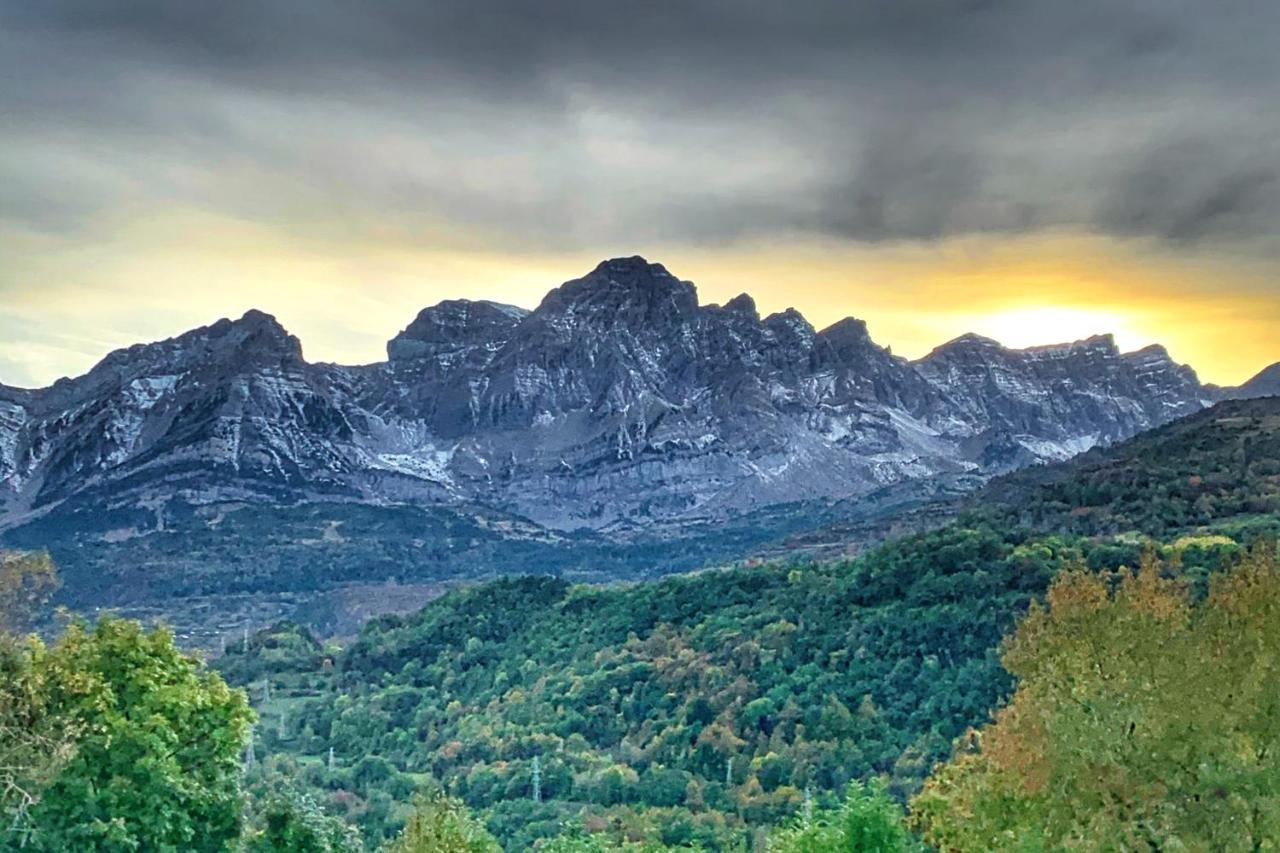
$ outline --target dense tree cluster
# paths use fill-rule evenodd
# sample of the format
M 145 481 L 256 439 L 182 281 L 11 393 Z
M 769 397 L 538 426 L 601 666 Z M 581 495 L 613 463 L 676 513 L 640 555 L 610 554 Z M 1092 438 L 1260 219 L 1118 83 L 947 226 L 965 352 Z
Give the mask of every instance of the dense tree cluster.
M 1169 576 L 1152 556 L 1136 571 L 1108 575 L 1072 568 L 1053 582 L 1044 607 L 1036 605 L 1004 646 L 1004 663 L 1018 679 L 1018 690 L 990 725 L 970 735 L 954 760 L 939 770 L 913 802 L 913 818 L 930 842 L 945 850 L 1010 850 L 1093 849 L 1101 839 L 1118 849 L 1141 851 L 1180 850 L 1249 851 L 1271 849 L 1280 837 L 1280 649 L 1280 571 L 1272 548 L 1258 548 L 1240 566 L 1213 579 L 1207 598 L 1194 603 L 1182 578 Z
M 19 635 L 32 629 L 44 614 L 45 606 L 60 586 L 60 579 L 48 552 L 26 552 L 0 551 L 0 635 Z
M 0 639 L 0 766 L 5 843 L 33 851 L 91 850 L 122 851 L 141 849 L 207 851 L 233 850 L 241 835 L 240 753 L 252 715 L 244 696 L 176 648 L 165 630 L 146 632 L 135 622 L 106 617 L 93 625 L 73 624 L 49 647 L 33 637 Z
M 998 654 L 999 641 L 1063 565 L 1083 561 L 1099 571 L 1135 564 L 1143 547 L 1133 541 L 1086 540 L 954 526 L 896 541 L 855 560 L 825 565 L 741 568 L 622 587 L 575 586 L 553 578 L 509 579 L 453 592 L 411 617 L 375 620 L 346 651 L 329 656 L 294 626 L 252 637 L 248 652 L 233 647 L 219 666 L 260 695 L 266 683 L 274 698 L 262 713 L 285 724 L 264 726 L 266 745 L 298 757 L 306 783 L 364 829 L 370 843 L 393 833 L 404 819 L 404 802 L 422 779 L 435 779 L 481 815 L 502 842 L 519 850 L 577 820 L 620 840 L 635 836 L 720 850 L 752 842 L 758 828 L 788 821 L 802 810 L 806 790 L 827 805 L 852 781 L 884 776 L 894 797 L 910 796 L 964 730 L 981 723 L 1012 687 Z M 1201 577 L 1240 550 L 1226 538 L 1167 548 L 1189 576 Z M 540 803 L 533 796 L 534 760 L 539 761 Z
M 844 800 L 838 807 L 816 811 L 809 805 L 803 810 L 792 826 L 774 834 L 769 841 L 768 850 L 774 853 L 837 853 L 841 851 L 857 851 L 861 853 L 905 853 L 924 849 L 905 828 L 903 809 L 887 793 L 877 779 L 868 786 L 855 782 L 850 785 Z

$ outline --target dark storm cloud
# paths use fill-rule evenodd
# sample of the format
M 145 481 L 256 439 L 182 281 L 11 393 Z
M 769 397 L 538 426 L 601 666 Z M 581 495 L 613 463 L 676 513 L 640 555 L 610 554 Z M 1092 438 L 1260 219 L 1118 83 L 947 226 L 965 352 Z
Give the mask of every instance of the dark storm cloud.
M 472 228 L 494 239 L 567 246 L 658 239 L 705 242 L 800 233 L 861 240 L 914 239 L 1063 227 L 1191 242 L 1269 237 L 1280 215 L 1280 124 L 1272 107 L 1280 93 L 1280 5 L 1268 0 L 1185 2 L 1174 0 L 970 0 L 766 3 L 701 0 L 625 4 L 582 0 L 358 3 L 333 0 L 114 3 L 0 0 L 0 219 L 36 230 L 90 227 L 102 214 L 176 204 L 297 228 L 391 222 L 425 239 L 438 221 Z
M 1280 178 L 1280 145 L 1274 135 L 1265 140 L 1217 139 L 1182 139 L 1167 145 L 1155 145 L 1124 171 L 1123 180 L 1108 192 L 1100 220 L 1109 228 L 1122 233 L 1157 233 L 1178 241 L 1193 241 L 1211 237 L 1258 231 L 1273 233 L 1280 222 L 1280 209 L 1277 205 L 1277 183 Z

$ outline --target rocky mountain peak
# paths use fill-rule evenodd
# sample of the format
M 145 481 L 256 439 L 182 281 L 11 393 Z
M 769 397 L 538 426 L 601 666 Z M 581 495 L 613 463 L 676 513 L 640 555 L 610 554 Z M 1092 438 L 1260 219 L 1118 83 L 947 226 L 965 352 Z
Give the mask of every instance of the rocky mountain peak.
M 223 318 L 214 323 L 159 342 L 135 345 L 109 353 L 85 375 L 74 379 L 60 379 L 49 389 L 44 401 L 56 405 L 70 405 L 71 401 L 98 395 L 143 377 L 161 374 L 170 375 L 196 370 L 230 373 L 251 372 L 264 365 L 303 364 L 302 345 L 298 338 L 288 333 L 273 316 L 257 310 L 250 310 L 237 320 Z
M 584 322 L 596 328 L 643 325 L 660 326 L 690 322 L 697 315 L 698 305 L 696 290 L 692 283 L 677 279 L 660 264 L 650 263 L 640 256 L 605 260 L 586 276 L 567 282 L 549 293 L 534 313 L 559 327 Z
M 1121 360 L 1131 368 L 1141 372 L 1163 372 L 1185 370 L 1191 369 L 1175 362 L 1165 347 L 1156 343 L 1121 355 Z
M 1120 356 L 1120 351 L 1113 334 L 1107 333 L 1095 335 L 1079 340 L 1061 343 L 1035 346 L 1022 349 L 1007 349 L 1008 352 L 1032 358 L 1046 359 L 1065 358 L 1092 358 L 1113 359 Z
M 819 333 L 819 337 L 834 345 L 846 345 L 872 343 L 865 321 L 852 317 L 846 317 L 825 328 Z
M 757 321 L 759 320 L 758 310 L 754 300 L 748 293 L 742 293 L 727 302 L 722 306 L 723 310 L 737 314 L 743 315 Z
M 920 360 L 927 361 L 935 358 L 960 354 L 983 354 L 1003 351 L 1005 348 L 997 340 L 974 333 L 965 333 L 938 346 Z
M 1249 397 L 1266 396 L 1280 396 L 1280 362 L 1265 368 L 1241 386 L 1239 390 Z
M 825 328 L 818 333 L 817 339 L 828 348 L 829 353 L 837 364 L 860 365 L 867 365 L 869 361 L 881 361 L 893 358 L 888 349 L 877 344 L 871 338 L 865 321 L 851 317 L 847 317 Z
M 812 325 L 797 309 L 790 307 L 783 311 L 772 314 L 765 318 L 763 322 L 765 328 L 771 330 L 784 342 L 790 340 L 807 344 L 812 342 L 816 336 L 816 332 Z
M 1126 360 L 1136 365 L 1145 365 L 1153 367 L 1170 366 L 1177 366 L 1166 348 L 1159 344 L 1152 344 L 1124 354 Z
M 635 256 L 618 257 L 602 260 L 593 271 L 593 273 L 604 273 L 611 276 L 624 277 L 629 276 L 649 278 L 655 276 L 674 278 L 662 264 L 650 262 L 642 256 Z
M 232 350 L 250 357 L 258 356 L 262 357 L 301 360 L 303 356 L 301 341 L 285 329 L 274 316 L 256 309 L 251 309 L 235 321 L 223 319 L 207 329 L 207 340 L 224 353 Z
M 1111 332 L 1094 335 L 1080 341 L 1074 342 L 1073 346 L 1079 349 L 1083 349 L 1113 353 L 1118 353 L 1119 349 L 1114 336 Z
M 444 301 L 422 310 L 408 327 L 387 344 L 387 353 L 391 361 L 432 356 L 442 351 L 478 345 L 499 344 L 509 338 L 516 325 L 531 313 L 525 309 L 496 302 L 458 299 Z
M 1125 365 L 1141 381 L 1148 382 L 1154 387 L 1170 388 L 1175 386 L 1184 394 L 1196 394 L 1201 387 L 1197 374 L 1190 366 L 1177 363 L 1163 345 L 1153 344 L 1135 351 L 1123 354 L 1121 358 Z
M 246 327 L 265 328 L 272 328 L 284 332 L 283 328 L 274 316 L 258 309 L 250 308 L 238 320 L 229 322 Z
M 388 344 L 389 363 L 356 368 L 304 362 L 300 344 L 272 316 L 256 311 L 166 340 L 118 351 L 85 376 L 26 393 L 0 388 L 0 526 L 7 509 L 57 501 L 95 482 L 140 490 L 147 501 L 172 494 L 175 475 L 202 501 L 223 494 L 343 495 L 350 499 L 417 503 L 468 502 L 500 508 L 560 530 L 699 516 L 821 497 L 848 497 L 903 480 L 967 471 L 983 475 L 1080 452 L 1196 410 L 1216 396 L 1280 389 L 1280 367 L 1259 375 L 1248 389 L 1211 389 L 1158 346 L 1120 355 L 1111 336 L 1016 351 L 980 335 L 962 335 L 915 362 L 896 357 L 873 341 L 863 321 L 848 317 L 819 332 L 794 308 L 763 318 L 745 293 L 722 306 L 699 307 L 695 286 L 639 256 L 612 259 L 551 291 L 534 312 L 492 302 L 451 299 L 425 309 Z
M 1007 347 L 994 339 L 973 333 L 966 333 L 937 347 L 917 362 L 925 366 L 936 363 L 961 362 L 971 364 L 994 362 L 1034 362 L 1055 361 L 1061 359 L 1074 360 L 1113 359 L 1119 357 L 1120 353 L 1112 334 L 1102 334 L 1071 342 L 1033 346 L 1021 349 Z

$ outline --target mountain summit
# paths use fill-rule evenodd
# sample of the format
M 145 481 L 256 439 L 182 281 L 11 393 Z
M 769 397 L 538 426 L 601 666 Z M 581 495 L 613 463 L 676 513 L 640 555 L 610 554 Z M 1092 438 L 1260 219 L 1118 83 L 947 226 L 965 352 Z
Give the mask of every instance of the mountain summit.
M 763 318 L 745 293 L 722 306 L 699 304 L 695 286 L 638 256 L 604 261 L 586 275 L 551 290 L 534 311 L 491 302 L 450 300 L 425 309 L 387 345 L 388 362 L 360 367 L 308 364 L 299 342 L 269 316 L 255 311 L 174 338 L 114 352 L 87 374 L 35 392 L 0 388 L 0 528 L 46 513 L 70 498 L 140 506 L 160 517 L 167 503 L 331 501 L 490 506 L 565 531 L 716 516 L 806 499 L 852 497 L 885 485 L 942 473 L 989 475 L 1116 441 L 1194 411 L 1221 395 L 1247 393 L 1208 388 L 1158 346 L 1123 354 L 1108 335 L 1056 346 L 1012 350 L 968 334 L 910 362 L 873 343 L 863 322 L 850 317 L 818 332 L 794 309 Z

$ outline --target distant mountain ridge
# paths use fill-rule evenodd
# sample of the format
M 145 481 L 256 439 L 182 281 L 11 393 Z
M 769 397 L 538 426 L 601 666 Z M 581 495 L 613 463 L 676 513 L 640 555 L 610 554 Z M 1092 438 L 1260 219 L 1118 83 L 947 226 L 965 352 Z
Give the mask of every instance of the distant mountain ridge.
M 426 309 L 388 344 L 388 361 L 359 367 L 307 363 L 299 342 L 268 315 L 255 311 L 163 341 L 113 352 L 86 375 L 35 391 L 0 387 L 0 530 L 44 513 L 71 497 L 151 507 L 161 527 L 166 501 L 292 503 L 317 500 L 432 506 L 476 503 L 530 519 L 547 528 L 613 530 L 631 525 L 728 515 L 800 500 L 856 496 L 882 486 L 940 474 L 995 474 L 1114 442 L 1192 412 L 1224 396 L 1247 396 L 1276 384 L 1266 375 L 1236 390 L 1207 387 L 1159 346 L 1123 354 L 1109 335 L 1057 346 L 1012 350 L 973 334 L 960 337 L 911 362 L 872 342 L 864 323 L 851 317 L 818 332 L 794 309 L 762 317 L 747 294 L 720 305 L 699 305 L 695 288 L 660 266 L 635 257 L 613 259 L 551 291 L 534 311 L 482 301 L 450 300 Z
M 1018 527 L 1091 536 L 1139 534 L 1163 540 L 1191 530 L 1228 530 L 1235 536 L 1247 524 L 1274 531 L 1280 518 L 1280 397 L 1226 400 L 1210 408 L 1146 432 L 1118 445 L 1090 450 L 1062 464 L 1033 467 L 997 477 L 967 496 L 963 506 L 995 529 Z

